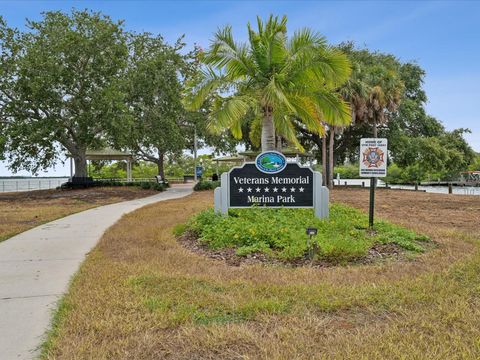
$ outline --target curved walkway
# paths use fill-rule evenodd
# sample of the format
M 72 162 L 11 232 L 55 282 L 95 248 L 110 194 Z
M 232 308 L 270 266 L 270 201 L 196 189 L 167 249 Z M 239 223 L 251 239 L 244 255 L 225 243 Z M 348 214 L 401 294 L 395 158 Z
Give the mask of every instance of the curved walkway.
M 123 215 L 146 205 L 160 201 L 183 197 L 191 193 L 193 188 L 189 185 L 177 185 L 165 192 L 150 197 L 103 206 L 78 213 L 34 228 L 0 243 L 0 356 L 1 360 L 20 359 L 30 359 L 38 356 L 38 348 L 49 325 L 52 313 L 58 299 L 67 291 L 69 282 L 88 252 L 94 247 L 106 229 L 116 222 Z

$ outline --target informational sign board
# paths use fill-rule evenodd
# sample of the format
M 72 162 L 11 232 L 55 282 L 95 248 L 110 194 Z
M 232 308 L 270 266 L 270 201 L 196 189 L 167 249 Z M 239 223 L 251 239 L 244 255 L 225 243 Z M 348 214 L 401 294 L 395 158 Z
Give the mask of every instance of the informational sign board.
M 313 171 L 309 168 L 302 168 L 296 163 L 288 163 L 282 171 L 274 174 L 267 174 L 259 171 L 254 163 L 246 163 L 243 167 L 232 169 L 229 174 L 230 207 L 249 207 L 256 205 L 271 207 L 313 207 Z
M 228 208 L 248 208 L 254 206 L 280 208 L 314 208 L 316 216 L 323 218 L 328 217 L 328 189 L 321 184 L 321 174 L 308 167 L 303 167 L 295 162 L 288 163 L 284 155 L 275 151 L 268 151 L 260 154 L 254 162 L 246 162 L 240 167 L 233 168 L 227 173 L 223 173 L 221 177 L 221 187 L 215 190 L 215 209 L 224 214 L 228 213 Z
M 362 138 L 360 144 L 360 177 L 383 177 L 387 176 L 387 139 L 383 138 Z
M 196 176 L 198 177 L 202 177 L 203 173 L 203 167 L 201 166 L 196 166 L 195 172 L 196 170 Z

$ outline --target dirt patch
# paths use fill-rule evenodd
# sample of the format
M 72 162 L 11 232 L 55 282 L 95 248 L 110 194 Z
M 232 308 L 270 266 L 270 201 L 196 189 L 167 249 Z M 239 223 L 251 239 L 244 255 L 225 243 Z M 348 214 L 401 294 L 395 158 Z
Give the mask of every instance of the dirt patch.
M 438 194 L 401 190 L 393 190 L 377 189 L 375 213 L 376 217 L 386 219 L 401 225 L 425 232 L 431 232 L 440 229 L 456 230 L 473 234 L 478 234 L 480 221 L 480 196 Z M 344 203 L 368 212 L 369 200 L 369 191 L 365 189 L 342 188 L 331 191 L 331 201 Z

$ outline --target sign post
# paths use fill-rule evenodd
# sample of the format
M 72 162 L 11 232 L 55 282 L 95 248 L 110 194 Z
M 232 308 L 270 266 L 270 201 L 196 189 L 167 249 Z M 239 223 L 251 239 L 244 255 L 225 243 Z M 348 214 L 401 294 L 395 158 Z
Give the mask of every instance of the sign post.
M 313 208 L 316 216 L 320 218 L 328 218 L 328 201 L 329 195 L 328 188 L 322 186 L 321 174 L 308 167 L 303 167 L 295 162 L 288 163 L 284 155 L 275 151 L 266 151 L 257 156 L 255 162 L 246 162 L 240 167 L 234 167 L 227 173 L 221 174 L 221 187 L 217 188 L 214 193 L 215 211 L 227 214 L 229 208 L 248 208 L 254 206 L 276 208 Z
M 376 181 L 377 177 L 385 177 L 387 174 L 387 160 L 388 146 L 387 139 L 383 138 L 362 138 L 360 145 L 360 177 L 370 177 L 370 192 L 369 215 L 369 227 L 373 229 L 374 221 L 374 211 L 375 195 Z

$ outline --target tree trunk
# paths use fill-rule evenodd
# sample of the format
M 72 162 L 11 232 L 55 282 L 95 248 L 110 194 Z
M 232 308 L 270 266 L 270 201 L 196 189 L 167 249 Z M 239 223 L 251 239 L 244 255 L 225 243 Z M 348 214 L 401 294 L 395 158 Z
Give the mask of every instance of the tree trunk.
M 335 127 L 332 126 L 330 129 L 329 153 L 329 179 L 328 183 L 329 189 L 333 188 L 334 168 L 334 149 L 335 131 Z
M 159 176 L 163 179 L 165 178 L 164 171 L 164 153 L 159 151 L 159 157 L 156 162 L 158 170 L 158 176 Z
M 327 152 L 326 139 L 326 135 L 323 135 L 322 138 L 322 184 L 323 186 L 327 186 Z
M 87 177 L 87 168 L 86 151 L 79 150 L 76 154 L 72 154 L 74 160 L 75 168 L 74 177 Z
M 276 143 L 276 148 L 278 152 L 282 152 L 282 137 L 280 136 L 275 137 L 277 138 Z
M 262 152 L 267 151 L 275 150 L 275 129 L 273 120 L 273 116 L 271 108 L 267 107 L 265 108 L 262 124 L 261 143 L 262 148 Z

